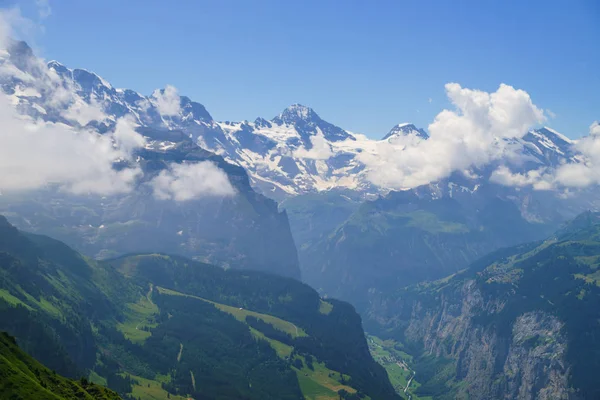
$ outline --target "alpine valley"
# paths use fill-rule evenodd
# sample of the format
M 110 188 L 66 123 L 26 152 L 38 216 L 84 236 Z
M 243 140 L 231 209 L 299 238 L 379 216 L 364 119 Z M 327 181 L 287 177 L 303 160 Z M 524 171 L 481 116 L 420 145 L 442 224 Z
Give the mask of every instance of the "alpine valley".
M 600 190 L 595 186 L 566 191 L 530 184 L 539 174 L 568 165 L 586 165 L 587 159 L 575 141 L 546 126 L 514 136 L 494 135 L 489 158 L 425 182 L 398 183 L 393 164 L 410 148 L 433 140 L 428 131 L 409 123 L 398 124 L 375 140 L 327 122 L 308 106 L 293 104 L 274 117 L 237 122 L 215 121 L 206 108 L 169 86 L 147 95 L 115 87 L 93 72 L 39 59 L 25 42 L 12 41 L 0 55 L 0 85 L 20 119 L 30 124 L 42 123 L 111 138 L 127 151 L 111 165 L 115 171 L 134 171 L 128 181 L 133 188 L 103 195 L 89 194 L 98 188 L 67 188 L 53 182 L 31 191 L 0 190 L 0 329 L 9 333 L 0 337 L 0 360 L 12 382 L 27 382 L 24 392 L 0 383 L 0 391 L 21 398 L 42 398 L 50 390 L 58 398 L 116 398 L 115 392 L 124 399 L 451 399 L 591 399 L 600 397 L 600 387 L 593 375 L 600 363 L 599 224 Z M 136 143 L 118 142 L 123 124 L 134 128 Z M 523 179 L 511 185 L 499 172 L 508 170 Z M 200 190 L 184 179 L 199 177 L 206 183 Z

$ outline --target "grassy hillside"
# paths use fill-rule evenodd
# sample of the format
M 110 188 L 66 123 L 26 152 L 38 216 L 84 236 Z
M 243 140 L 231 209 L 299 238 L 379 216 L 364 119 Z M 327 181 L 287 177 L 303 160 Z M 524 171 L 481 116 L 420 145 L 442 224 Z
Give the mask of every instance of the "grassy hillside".
M 83 379 L 76 381 L 65 378 L 50 370 L 21 350 L 17 345 L 15 339 L 4 332 L 0 332 L 0 398 L 15 400 L 117 400 L 121 399 L 116 393 L 112 391 Z
M 396 397 L 385 372 L 370 356 L 359 317 L 350 305 L 339 301 L 321 299 L 313 289 L 295 280 L 258 272 L 227 270 L 179 257 L 154 254 L 129 256 L 103 262 L 89 260 L 61 243 L 46 237 L 22 233 L 0 218 L 0 328 L 15 336 L 24 349 L 52 369 L 72 378 L 85 376 L 120 393 L 124 399 L 153 399 L 170 398 L 274 400 L 311 398 L 328 399 L 349 398 L 392 399 Z
M 248 325 L 251 333 L 256 339 L 268 342 L 280 358 L 290 362 L 290 368 L 296 373 L 302 394 L 306 399 L 325 400 L 339 400 L 339 390 L 345 390 L 349 393 L 357 393 L 357 390 L 348 384 L 352 377 L 332 370 L 326 367 L 324 363 L 317 362 L 312 354 L 298 355 L 293 346 L 293 338 L 309 336 L 302 329 L 297 327 L 292 323 L 270 315 L 259 313 L 241 308 L 233 307 L 197 297 L 158 287 L 158 293 L 173 296 L 181 296 L 194 299 L 211 304 L 221 311 L 231 315 L 237 320 Z M 177 359 L 180 363 L 185 348 L 182 344 Z M 252 320 L 261 320 L 263 324 L 258 324 Z M 370 398 L 365 395 L 365 399 Z
M 259 331 L 279 356 L 291 354 L 285 361 L 288 365 L 294 361 L 294 354 L 314 357 L 316 362 L 321 362 L 333 373 L 349 375 L 348 386 L 356 391 L 374 398 L 396 398 L 384 369 L 372 361 L 362 329 L 360 318 L 349 304 L 333 300 L 324 300 L 311 288 L 294 280 L 266 274 L 222 269 L 174 256 L 152 255 L 134 255 L 105 262 L 131 279 L 145 285 L 156 285 L 155 296 L 171 295 L 175 292 L 188 298 L 203 301 L 230 315 L 239 322 L 249 325 L 255 337 L 259 337 L 255 331 Z M 284 335 L 278 335 L 264 325 L 270 326 Z M 251 318 L 263 323 L 251 322 Z

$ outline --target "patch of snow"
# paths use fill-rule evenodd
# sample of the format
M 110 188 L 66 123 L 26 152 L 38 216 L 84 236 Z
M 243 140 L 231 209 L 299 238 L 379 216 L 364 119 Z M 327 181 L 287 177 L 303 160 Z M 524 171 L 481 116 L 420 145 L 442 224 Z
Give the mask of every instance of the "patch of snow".
M 32 107 L 40 113 L 46 115 L 47 113 L 47 112 L 44 108 L 39 105 L 33 102 Z
M 558 137 L 562 140 L 570 144 L 574 144 L 574 140 L 573 140 L 551 128 L 544 126 L 544 130 L 545 129 L 549 131 Z

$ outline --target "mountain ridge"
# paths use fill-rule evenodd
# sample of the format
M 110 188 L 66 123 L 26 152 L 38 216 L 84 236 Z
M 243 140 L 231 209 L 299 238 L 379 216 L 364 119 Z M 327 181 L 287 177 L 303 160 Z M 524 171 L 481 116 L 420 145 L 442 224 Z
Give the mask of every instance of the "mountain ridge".
M 370 139 L 363 135 L 350 132 L 324 120 L 311 108 L 297 103 L 289 106 L 271 120 L 259 117 L 253 122 L 215 121 L 203 105 L 177 93 L 171 88 L 161 89 L 148 96 L 126 89 L 116 89 L 97 74 L 81 69 L 70 69 L 54 60 L 46 64 L 59 75 L 70 75 L 76 85 L 66 89 L 78 93 L 82 101 L 101 110 L 100 120 L 79 122 L 94 123 L 102 130 L 108 130 L 118 117 L 131 114 L 142 127 L 169 130 L 180 130 L 204 148 L 222 156 L 228 161 L 244 167 L 248 171 L 254 188 L 266 195 L 278 200 L 297 195 L 333 189 L 347 188 L 368 195 L 384 194 L 398 188 L 374 185 L 369 178 L 370 167 L 365 164 L 363 154 L 377 155 L 386 144 L 392 146 L 389 151 L 400 151 L 405 141 L 427 140 L 429 136 L 424 130 L 409 123 L 395 125 L 381 140 Z M 570 147 L 575 142 L 550 128 L 533 129 L 521 138 L 510 139 L 511 150 L 525 156 L 526 163 L 512 165 L 510 159 L 503 160 L 519 172 L 528 171 L 542 167 L 553 167 L 566 162 L 579 162 Z M 52 113 L 40 98 L 16 94 L 14 81 L 8 89 L 23 112 L 41 118 L 52 118 Z M 166 94 L 173 108 L 166 116 L 160 114 L 161 99 L 156 98 Z M 19 48 L 21 58 L 34 57 L 32 53 L 22 48 L 25 44 Z M 472 178 L 475 185 L 482 179 Z M 483 179 L 489 179 L 489 174 L 484 174 Z M 162 145 L 170 145 L 167 140 Z
M 4 193 L 0 200 L 0 211 L 21 228 L 57 237 L 92 257 L 105 258 L 131 252 L 160 251 L 193 257 L 231 268 L 267 270 L 289 276 L 300 277 L 298 260 L 286 213 L 278 209 L 274 201 L 254 191 L 245 170 L 197 144 L 199 134 L 207 141 L 225 142 L 211 116 L 202 105 L 176 93 L 169 87 L 145 97 L 131 90 L 116 89 L 97 74 L 81 69 L 70 69 L 55 61 L 46 63 L 36 57 L 25 42 L 15 42 L 6 54 L 0 55 L 0 64 L 14 73 L 0 76 L 0 85 L 12 99 L 17 110 L 33 122 L 42 120 L 48 123 L 104 134 L 112 132 L 123 118 L 133 118 L 138 125 L 136 129 L 144 138 L 142 147 L 134 150 L 130 160 L 118 159 L 112 165 L 113 169 L 129 168 L 138 174 L 129 192 L 107 196 L 80 196 L 51 186 L 28 192 Z M 191 174 L 184 169 L 193 165 L 203 167 L 200 178 L 212 177 L 209 172 L 224 173 L 215 185 L 218 192 L 230 194 L 210 196 L 193 187 L 202 184 L 202 180 L 180 185 L 184 191 L 196 190 L 180 199 L 168 192 L 173 187 L 168 184 Z M 167 195 L 158 196 L 153 182 L 162 177 L 167 179 Z M 226 183 L 230 189 L 222 191 Z

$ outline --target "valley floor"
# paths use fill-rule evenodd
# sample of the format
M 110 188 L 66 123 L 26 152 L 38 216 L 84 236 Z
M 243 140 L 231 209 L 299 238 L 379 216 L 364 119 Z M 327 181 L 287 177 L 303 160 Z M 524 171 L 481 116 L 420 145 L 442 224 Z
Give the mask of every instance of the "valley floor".
M 403 398 L 407 400 L 434 400 L 430 397 L 420 397 L 415 394 L 420 385 L 416 378 L 416 372 L 411 367 L 412 361 L 412 357 L 400 349 L 402 345 L 392 340 L 382 340 L 378 337 L 366 334 L 371 354 L 375 360 L 386 369 L 389 379 L 397 393 Z

